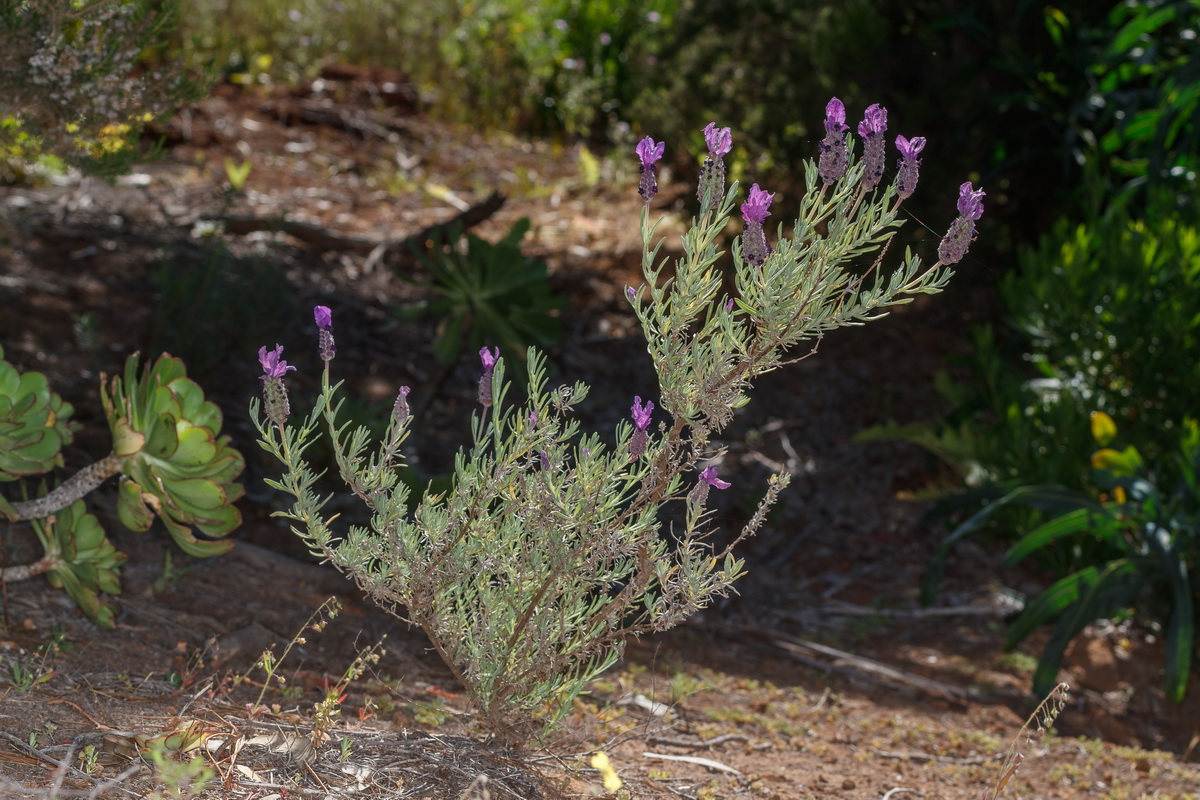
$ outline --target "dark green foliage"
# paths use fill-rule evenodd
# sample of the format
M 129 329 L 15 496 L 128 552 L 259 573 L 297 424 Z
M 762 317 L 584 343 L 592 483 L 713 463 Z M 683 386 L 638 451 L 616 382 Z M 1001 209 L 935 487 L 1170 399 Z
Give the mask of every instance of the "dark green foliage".
M 1091 461 L 1106 468 L 1094 470 L 1096 485 L 1105 491 L 1098 499 L 1048 486 L 1022 486 L 993 502 L 954 531 L 943 548 L 975 528 L 995 511 L 1010 502 L 1044 509 L 1057 508 L 1063 512 L 1019 537 L 1006 554 L 1005 565 L 1010 568 L 1029 556 L 1062 545 L 1079 548 L 1090 544 L 1087 561 L 1059 578 L 1027 605 L 1009 628 L 1006 645 L 1011 650 L 1042 625 L 1055 625 L 1034 675 L 1034 692 L 1044 693 L 1055 684 L 1063 653 L 1071 640 L 1093 621 L 1133 616 L 1162 630 L 1166 646 L 1164 683 L 1168 699 L 1180 703 L 1186 691 L 1195 660 L 1194 622 L 1200 587 L 1200 428 L 1193 421 L 1185 426 L 1177 449 L 1163 461 L 1178 478 L 1170 485 L 1145 468 L 1135 448 L 1100 450 Z
M 1200 392 L 1200 364 L 1194 356 L 1200 349 L 1200 213 L 1193 209 L 1177 210 L 1163 197 L 1148 216 L 1138 219 L 1118 210 L 1078 225 L 1062 219 L 1034 248 L 1022 253 L 1020 273 L 1007 275 L 1000 290 L 1007 309 L 1012 323 L 1028 346 L 1026 352 L 1040 378 L 1036 385 L 1041 394 L 1075 404 L 1084 420 L 1092 410 L 1105 411 L 1140 445 L 1149 461 L 1173 450 L 1177 435 L 1171 427 L 1188 415 L 1196 415 L 1195 399 Z
M 640 131 L 668 141 L 693 141 L 692 150 L 704 151 L 700 130 L 710 121 L 735 125 L 739 133 L 734 142 L 734 177 L 748 161 L 757 169 L 773 168 L 775 186 L 803 181 L 797 166 L 816 151 L 816 142 L 824 135 L 822 109 L 833 94 L 846 102 L 854 126 L 859 121 L 853 116 L 871 103 L 887 99 L 876 95 L 880 83 L 864 79 L 874 71 L 883 72 L 888 20 L 873 0 L 852 0 L 832 6 L 819 0 L 695 0 L 682 4 L 668 38 L 660 48 L 655 68 L 642 76 L 642 90 L 629 115 Z M 893 108 L 893 125 L 905 117 Z M 683 147 L 666 156 L 677 158 Z M 905 128 L 909 136 L 923 132 Z
M 930 424 L 883 426 L 863 433 L 860 438 L 902 438 L 918 443 L 955 468 L 967 487 L 989 492 L 1010 482 L 1049 482 L 1080 490 L 1088 486 L 1089 418 L 1094 410 L 1110 414 L 1153 464 L 1176 449 L 1179 422 L 1196 413 L 1194 399 L 1200 392 L 1200 367 L 1193 355 L 1200 347 L 1200 214 L 1188 210 L 1170 214 L 1164 201 L 1152 204 L 1163 211 L 1137 220 L 1120 208 L 1078 224 L 1064 219 L 1033 248 L 1020 253 L 1020 271 L 1006 276 L 1000 288 L 1009 324 L 1001 345 L 994 330 L 986 327 L 974 331 L 975 352 L 966 360 L 967 382 L 958 385 L 943 376 L 938 387 L 955 408 L 946 418 Z
M 420 259 L 430 278 L 426 281 L 416 280 L 402 271 L 398 276 L 430 291 L 436 297 L 400 312 L 429 316 L 440 320 L 433 353 L 441 364 L 453 364 L 465 348 L 475 350 L 485 345 L 500 347 L 504 354 L 523 356 L 529 346 L 550 347 L 563 337 L 563 329 L 555 313 L 566 306 L 566 301 L 554 295 L 546 281 L 547 265 L 543 260 L 524 256 L 519 245 L 530 227 L 529 219 L 521 218 L 505 237 L 493 244 L 472 234 L 453 232 L 444 240 L 436 241 Z
M 977 331 L 965 387 L 943 379 L 942 391 L 957 404 L 953 415 L 930 425 L 889 426 L 868 432 L 863 438 L 899 437 L 921 444 L 957 469 L 966 488 L 937 506 L 933 515 L 960 520 L 935 553 L 922 593 L 926 603 L 934 598 L 948 552 L 962 538 L 986 529 L 1016 537 L 1005 563 L 1010 567 L 1032 554 L 1055 578 L 1010 627 L 1008 645 L 1015 646 L 1042 624 L 1055 626 L 1035 674 L 1035 692 L 1052 687 L 1065 646 L 1088 624 L 1100 619 L 1133 617 L 1162 628 L 1167 646 L 1165 681 L 1168 696 L 1178 702 L 1186 689 L 1195 647 L 1192 632 L 1200 566 L 1200 445 L 1195 400 L 1200 394 L 1200 368 L 1194 356 L 1200 346 L 1200 212 L 1154 190 L 1146 196 L 1147 214 L 1134 218 L 1125 204 L 1077 223 L 1064 219 L 1020 258 L 1020 271 L 1006 276 L 1001 286 L 1014 352 L 1002 354 L 989 327 Z M 1093 437 L 1104 447 L 1119 427 L 1129 448 L 1090 453 Z

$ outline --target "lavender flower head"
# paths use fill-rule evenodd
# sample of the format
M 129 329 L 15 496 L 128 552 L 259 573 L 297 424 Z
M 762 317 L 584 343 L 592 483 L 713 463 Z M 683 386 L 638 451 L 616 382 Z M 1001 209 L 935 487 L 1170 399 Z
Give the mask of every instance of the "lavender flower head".
M 746 261 L 756 266 L 761 266 L 773 250 L 766 240 L 763 224 L 769 213 L 769 207 L 773 199 L 774 193 L 764 192 L 756 182 L 750 190 L 748 197 L 741 207 L 744 224 L 742 244 L 742 254 Z
M 947 233 L 940 243 L 938 249 L 939 261 L 944 264 L 955 264 L 961 261 L 975 237 L 975 223 L 983 214 L 982 198 L 986 195 L 982 189 L 974 190 L 970 181 L 960 185 L 957 207 L 960 216 L 952 223 Z
M 407 398 L 411 391 L 411 388 L 407 386 L 402 386 L 399 391 L 393 409 L 393 417 L 398 425 L 403 425 L 408 419 L 411 413 Z
M 314 313 L 315 322 L 318 328 L 319 336 L 319 343 L 318 350 L 321 359 L 326 362 L 331 361 L 337 352 L 332 333 L 332 317 L 331 310 L 324 306 L 314 306 Z
M 635 428 L 630 443 L 630 456 L 635 459 L 641 456 L 646 450 L 648 439 L 647 429 L 650 423 L 655 404 L 648 400 L 643 408 L 640 396 L 636 396 L 631 409 L 631 415 Z
M 259 349 L 259 360 L 264 372 L 260 379 L 263 381 L 264 401 L 264 412 L 268 418 L 281 428 L 290 414 L 290 407 L 283 379 L 287 372 L 296 368 L 282 359 L 283 346 L 277 344 L 274 350 L 269 351 L 265 346 Z
M 500 354 L 499 347 L 495 348 L 494 354 L 485 346 L 479 352 L 482 365 L 482 371 L 479 379 L 477 399 L 484 407 L 489 407 L 493 404 L 492 381 L 494 368 Z
M 864 172 L 862 178 L 862 183 L 865 190 L 874 189 L 883 177 L 885 166 L 885 133 L 887 126 L 887 110 L 878 104 L 873 104 L 866 109 L 863 120 L 858 127 L 858 132 L 864 141 Z
M 715 488 L 722 490 L 729 488 L 731 484 L 718 478 L 716 467 L 710 466 L 701 471 L 697 484 L 688 495 L 689 501 L 699 505 L 705 505 L 710 488 Z
M 723 157 L 730 152 L 732 145 L 731 128 L 717 128 L 715 122 L 710 122 L 704 129 L 705 142 L 708 151 L 702 167 L 696 198 L 702 203 L 702 212 L 715 208 L 719 205 L 724 194 L 724 187 L 726 172 Z M 712 197 L 708 207 L 703 207 L 706 195 Z
M 715 122 L 710 122 L 704 129 L 705 140 L 709 156 L 715 159 L 721 159 L 730 152 L 732 145 L 731 129 L 727 127 L 718 129 Z
M 648 205 L 658 191 L 656 162 L 662 158 L 665 150 L 665 142 L 655 143 L 651 137 L 647 136 L 637 144 L 635 151 L 640 160 L 639 171 L 640 175 L 638 193 Z
M 920 161 L 917 157 L 926 144 L 926 139 L 922 137 L 915 137 L 910 140 L 903 136 L 896 136 L 896 146 L 902 156 L 898 163 L 898 172 L 896 180 L 899 198 L 903 200 L 912 195 L 915 190 L 918 181 Z
M 824 125 L 826 132 L 824 139 L 819 143 L 819 153 L 818 172 L 824 183 L 829 184 L 841 178 L 847 169 L 848 161 L 847 126 L 845 122 L 846 115 L 844 104 L 838 98 L 834 97 L 826 104 Z
M 297 369 L 281 358 L 284 346 L 277 344 L 273 351 L 268 351 L 265 346 L 259 349 L 259 360 L 264 372 L 260 379 L 266 381 L 272 379 L 282 379 L 289 370 L 293 371 Z

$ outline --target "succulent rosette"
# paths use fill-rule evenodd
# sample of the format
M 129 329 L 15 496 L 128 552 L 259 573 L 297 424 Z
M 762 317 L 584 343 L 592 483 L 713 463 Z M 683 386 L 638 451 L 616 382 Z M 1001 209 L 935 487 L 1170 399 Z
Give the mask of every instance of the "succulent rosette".
M 48 567 L 45 572 L 48 581 L 56 588 L 63 588 L 82 610 L 101 627 L 110 628 L 114 626 L 113 609 L 99 600 L 99 593 L 120 594 L 118 569 L 128 558 L 108 540 L 103 529 L 95 516 L 86 512 L 84 501 L 78 500 L 48 518 L 30 521 L 46 553 L 41 562 Z
M 244 458 L 229 444 L 229 436 L 219 436 L 223 416 L 215 404 L 205 399 L 202 387 L 187 377 L 184 363 L 166 353 L 139 375 L 137 354 L 127 359 L 124 378 L 114 377 L 109 388 L 101 387 L 101 396 L 113 438 L 114 453 L 120 460 L 121 484 L 118 496 L 118 513 L 122 522 L 133 530 L 147 530 L 157 514 L 182 550 L 196 557 L 220 556 L 232 547 L 232 541 L 216 541 L 240 525 L 241 517 L 233 503 L 243 495 L 243 487 L 233 480 L 244 470 Z M 196 538 L 193 528 L 207 538 Z
M 2 358 L 4 352 L 0 348 L 0 481 L 13 481 L 25 476 L 42 474 L 62 465 L 61 448 L 72 441 L 72 431 L 67 422 L 73 412 L 73 407 L 50 389 L 45 375 L 39 372 L 27 372 L 23 374 Z

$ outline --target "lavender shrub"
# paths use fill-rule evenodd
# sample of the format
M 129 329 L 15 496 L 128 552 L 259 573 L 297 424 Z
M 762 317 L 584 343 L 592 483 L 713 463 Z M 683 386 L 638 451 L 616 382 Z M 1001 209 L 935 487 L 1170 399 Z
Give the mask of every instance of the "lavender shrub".
M 530 348 L 527 401 L 511 402 L 500 351 L 481 350 L 480 407 L 472 419 L 473 444 L 456 456 L 452 490 L 428 494 L 408 513 L 408 488 L 396 476 L 401 447 L 413 420 L 402 387 L 390 427 L 379 447 L 370 450 L 367 431 L 338 423 L 337 389 L 326 368 L 320 400 L 308 418 L 288 426 L 277 415 L 281 361 L 267 362 L 267 420 L 257 399 L 250 406 L 265 449 L 279 457 L 286 471 L 274 485 L 294 499 L 286 515 L 313 551 L 347 573 L 379 604 L 422 628 L 443 660 L 466 687 L 493 732 L 514 743 L 545 732 L 563 717 L 586 684 L 616 661 L 629 637 L 672 628 L 729 590 L 745 570 L 733 548 L 757 530 L 790 477 L 784 472 L 771 477 L 760 505 L 744 528 L 725 546 L 714 546 L 707 504 L 710 490 L 729 487 L 709 462 L 720 452 L 712 439 L 747 402 L 755 378 L 800 358 L 795 349 L 831 330 L 880 318 L 889 308 L 944 289 L 973 234 L 983 192 L 966 188 L 942 258 L 927 268 L 911 253 L 888 271 L 881 262 L 900 221 L 901 191 L 915 188 L 920 138 L 902 145 L 901 180 L 880 188 L 864 169 L 880 170 L 882 154 L 870 143 L 866 165 L 855 160 L 840 100 L 828 105 L 821 165 L 807 165 L 807 189 L 791 234 L 770 246 L 762 226 L 773 195 L 755 186 L 741 209 L 747 230 L 731 249 L 735 296 L 725 296 L 717 241 L 737 203 L 738 184 L 721 193 L 725 170 L 717 165 L 732 143 L 728 129 L 705 128 L 708 153 L 701 183 L 702 211 L 682 238 L 683 255 L 668 278 L 648 209 L 655 190 L 654 167 L 664 148 L 647 137 L 639 146 L 644 285 L 625 291 L 643 329 L 658 378 L 657 399 L 651 386 L 634 398 L 630 417 L 606 435 L 582 432 L 570 412 L 587 397 L 588 385 L 548 386 L 542 354 Z M 336 533 L 302 452 L 323 427 L 332 438 L 341 476 L 372 513 L 370 529 L 355 525 Z M 881 143 L 886 112 L 874 105 L 860 130 Z M 668 544 L 664 519 L 677 518 Z

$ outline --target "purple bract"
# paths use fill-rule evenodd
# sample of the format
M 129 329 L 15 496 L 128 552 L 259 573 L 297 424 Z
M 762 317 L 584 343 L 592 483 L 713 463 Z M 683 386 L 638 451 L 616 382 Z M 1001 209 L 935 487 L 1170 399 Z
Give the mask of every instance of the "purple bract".
M 259 349 L 259 360 L 265 374 L 260 378 L 263 380 L 283 378 L 288 370 L 295 370 L 296 368 L 287 364 L 281 357 L 284 349 L 282 345 L 277 344 L 273 351 L 268 351 L 265 346 Z

